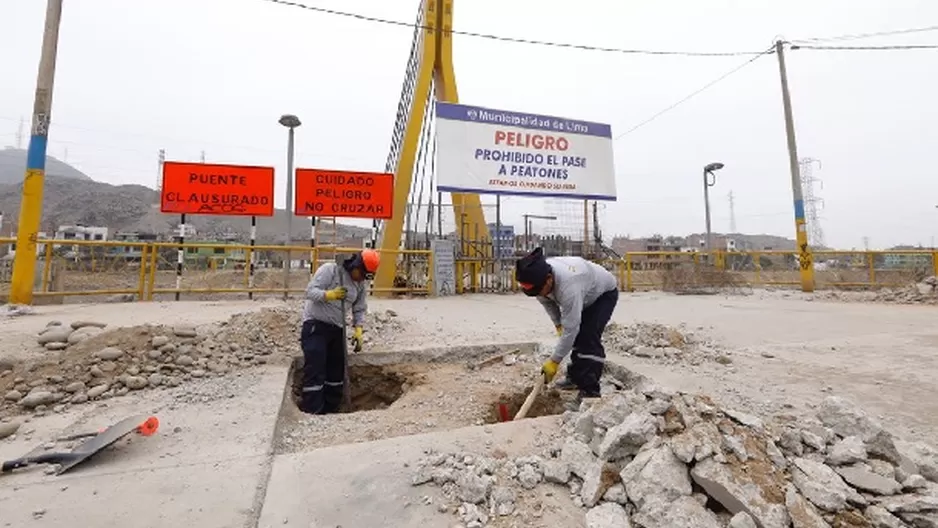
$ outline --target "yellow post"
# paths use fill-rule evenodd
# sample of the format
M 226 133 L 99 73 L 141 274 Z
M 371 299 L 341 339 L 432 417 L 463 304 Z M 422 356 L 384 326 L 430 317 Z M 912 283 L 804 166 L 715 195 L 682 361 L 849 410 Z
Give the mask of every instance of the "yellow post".
M 45 292 L 49 291 L 49 282 L 52 262 L 54 257 L 52 244 L 46 243 L 44 246 L 44 265 L 40 291 Z
M 138 301 L 144 301 L 145 299 L 146 272 L 148 252 L 147 254 L 148 246 L 142 246 L 140 260 L 139 259 L 140 267 L 138 281 Z
M 634 291 L 632 280 L 632 264 L 631 255 L 627 252 L 625 256 L 626 262 L 626 288 L 628 292 Z
M 869 284 L 874 285 L 876 280 L 875 278 L 874 253 L 867 253 L 868 266 L 869 276 Z
M 158 263 L 157 257 L 159 250 L 159 246 L 151 246 L 149 273 L 149 286 L 147 296 L 147 301 L 153 301 L 154 293 L 156 282 L 156 275 Z
M 386 255 L 399 250 L 407 204 L 422 127 L 422 121 L 431 84 L 431 80 L 435 80 L 435 94 L 439 101 L 458 103 L 458 96 L 452 54 L 452 36 L 453 0 L 424 0 L 422 47 L 413 100 L 405 129 L 401 153 L 395 175 L 393 217 L 383 225 L 380 248 Z M 478 233 L 482 243 L 491 239 L 484 217 L 481 200 L 478 194 L 452 193 L 453 213 L 458 226 L 464 218 L 465 232 L 474 235 Z M 392 265 L 381 266 L 376 274 L 374 287 L 378 289 L 392 288 L 397 269 L 395 257 Z M 491 244 L 481 243 L 482 250 L 470 256 L 478 258 L 491 258 Z M 460 249 L 462 255 L 469 255 L 471 244 L 465 240 Z M 381 292 L 380 295 L 389 296 L 389 292 Z
M 938 276 L 938 252 L 934 252 L 932 253 L 933 267 L 933 275 Z
M 38 232 L 41 219 L 46 155 L 51 112 L 59 28 L 62 11 L 62 0 L 48 0 L 35 95 L 30 137 L 17 233 L 17 249 L 14 260 L 9 298 L 9 304 L 32 304 L 36 269 Z

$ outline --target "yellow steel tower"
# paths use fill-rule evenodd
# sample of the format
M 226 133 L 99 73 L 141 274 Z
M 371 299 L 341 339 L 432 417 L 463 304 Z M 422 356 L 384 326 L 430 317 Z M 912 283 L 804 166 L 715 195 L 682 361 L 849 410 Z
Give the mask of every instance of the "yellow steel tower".
M 392 287 L 396 273 L 396 252 L 400 247 L 416 157 L 420 146 L 420 135 L 431 85 L 435 87 L 436 99 L 444 102 L 459 103 L 452 54 L 453 0 L 423 0 L 423 37 L 413 101 L 407 120 L 400 158 L 395 171 L 394 201 L 393 218 L 383 224 L 379 249 L 384 253 L 384 262 L 377 272 L 374 283 L 377 292 Z M 456 220 L 457 230 L 463 229 L 468 233 L 480 233 L 481 242 L 489 240 L 489 234 L 485 221 L 480 197 L 476 194 L 452 193 L 453 212 Z M 469 253 L 468 242 L 463 242 L 462 254 Z M 486 256 L 491 250 L 485 250 Z

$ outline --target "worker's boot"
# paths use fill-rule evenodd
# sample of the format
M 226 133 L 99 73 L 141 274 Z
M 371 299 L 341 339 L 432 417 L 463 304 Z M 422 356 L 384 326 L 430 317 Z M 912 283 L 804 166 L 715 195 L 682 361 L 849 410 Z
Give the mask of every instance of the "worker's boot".
M 566 376 L 554 382 L 553 388 L 563 391 L 573 390 L 577 390 L 577 386 Z

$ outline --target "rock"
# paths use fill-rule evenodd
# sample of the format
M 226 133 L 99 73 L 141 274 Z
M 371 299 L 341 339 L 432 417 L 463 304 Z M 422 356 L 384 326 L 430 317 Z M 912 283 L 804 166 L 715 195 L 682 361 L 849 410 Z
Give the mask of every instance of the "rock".
M 194 327 L 190 326 L 177 326 L 173 328 L 173 332 L 175 336 L 183 338 L 193 338 L 197 337 L 197 333 Z
M 25 408 L 31 409 L 41 405 L 47 405 L 55 401 L 53 393 L 46 391 L 33 391 L 28 394 L 19 401 L 19 404 Z
M 623 505 L 628 504 L 628 497 L 624 485 L 621 483 L 617 483 L 610 487 L 603 496 L 603 500 L 617 503 Z
M 735 515 L 731 518 L 729 523 L 728 528 L 758 528 L 755 522 L 750 515 L 744 512 L 740 512 Z
M 938 515 L 938 495 L 903 494 L 884 498 L 879 505 L 891 513 L 895 514 L 912 513 L 921 513 L 934 512 Z
M 502 486 L 498 486 L 493 488 L 490 495 L 490 500 L 495 514 L 501 516 L 511 515 L 515 509 L 515 503 L 516 497 L 514 491 L 510 488 Z
M 50 326 L 40 333 L 37 339 L 39 345 L 43 345 L 54 342 L 66 343 L 70 334 L 74 331 L 70 327 L 62 326 Z
M 8 437 L 16 433 L 21 425 L 21 422 L 2 422 L 0 425 L 0 439 Z
M 818 412 L 818 417 L 825 426 L 831 429 L 834 433 L 843 438 L 856 436 L 865 442 L 883 430 L 882 426 L 848 401 L 840 397 L 831 396 L 823 399 Z
M 82 392 L 76 394 L 70 399 L 70 403 L 75 404 L 82 404 L 87 402 L 89 398 L 86 393 Z
M 109 388 L 109 384 L 100 384 L 102 385 L 97 385 L 88 390 L 87 394 L 88 398 L 93 399 L 97 398 L 104 394 Z
M 68 343 L 64 342 L 48 342 L 43 345 L 46 350 L 53 351 L 57 351 L 66 349 L 68 347 Z
M 599 446 L 597 455 L 602 461 L 613 461 L 637 453 L 640 447 L 654 438 L 657 431 L 657 423 L 654 416 L 646 412 L 636 412 L 631 414 L 620 424 L 609 429 Z
M 591 450 L 587 445 L 572 438 L 568 437 L 562 447 L 560 459 L 569 469 L 572 473 L 581 478 L 585 478 L 591 466 L 595 459 Z
M 148 384 L 155 387 L 160 386 L 163 382 L 164 378 L 162 374 L 156 373 L 152 373 L 148 378 Z
M 71 328 L 75 330 L 79 330 L 85 328 L 92 328 L 101 329 L 105 328 L 108 324 L 93 321 L 79 320 L 71 323 Z
M 908 474 L 919 474 L 933 482 L 938 483 L 938 450 L 924 443 L 919 443 L 897 442 L 897 448 L 902 459 L 901 462 L 902 466 L 911 469 Z
M 854 463 L 866 461 L 868 457 L 866 448 L 862 439 L 857 436 L 849 436 L 835 443 L 831 449 L 827 459 L 827 463 L 835 466 L 855 464 Z
M 838 467 L 834 469 L 848 484 L 860 490 L 870 492 L 879 495 L 893 495 L 898 493 L 901 489 L 901 485 L 893 479 L 879 475 L 870 470 L 869 467 L 862 464 L 856 464 L 849 466 Z
M 812 503 L 823 510 L 835 513 L 845 508 L 848 497 L 851 491 L 837 473 L 826 465 L 803 458 L 798 458 L 793 461 L 791 469 L 792 481 L 799 491 Z
M 615 393 L 611 398 L 598 407 L 592 416 L 592 423 L 607 430 L 623 422 L 626 417 L 630 414 L 632 410 L 628 399 L 622 393 Z
M 145 388 L 148 384 L 148 379 L 138 376 L 129 376 L 124 382 L 126 387 L 132 390 L 139 390 Z
M 716 516 L 692 497 L 682 497 L 672 502 L 661 500 L 651 500 L 646 503 L 646 507 L 638 512 L 633 518 L 634 522 L 643 528 L 723 528 L 723 524 L 718 520 Z
M 730 418 L 740 424 L 749 427 L 753 429 L 760 430 L 764 429 L 764 424 L 762 420 L 755 416 L 731 409 L 723 409 L 723 413 Z
M 69 384 L 64 388 L 65 392 L 72 393 L 82 392 L 86 390 L 86 384 L 80 381 L 76 381 Z
M 571 471 L 569 464 L 558 460 L 548 460 L 542 463 L 543 476 L 545 481 L 558 484 L 566 484 L 569 480 Z
M 524 464 L 519 471 L 517 477 L 518 480 L 525 489 L 533 489 L 542 481 L 542 474 L 535 469 L 532 465 Z
M 9 401 L 15 402 L 20 400 L 24 396 L 21 392 L 17 390 L 11 390 L 6 392 L 4 396 L 4 400 Z
M 458 498 L 466 503 L 477 504 L 483 502 L 492 488 L 494 483 L 493 479 L 488 476 L 479 476 L 469 472 L 462 472 L 456 480 Z
M 166 336 L 162 335 L 158 335 L 151 338 L 151 345 L 154 349 L 158 349 L 163 346 L 170 342 L 170 338 Z
M 868 519 L 874 528 L 907 528 L 906 524 L 883 508 L 878 506 L 869 506 L 864 512 L 864 516 Z
M 100 328 L 93 326 L 88 326 L 77 329 L 68 336 L 67 343 L 70 345 L 76 344 L 102 333 Z
M 617 469 L 615 465 L 607 462 L 597 461 L 592 465 L 583 481 L 580 497 L 586 507 L 592 507 L 596 505 L 609 488 L 619 480 Z
M 585 518 L 587 528 L 631 528 L 631 524 L 626 510 L 621 506 L 617 504 L 606 502 L 587 511 Z
M 902 482 L 902 488 L 905 490 L 917 490 L 924 489 L 928 487 L 928 481 L 923 476 L 916 474 L 911 475 Z
M 665 445 L 660 447 L 640 452 L 620 473 L 620 477 L 630 500 L 640 509 L 651 496 L 663 500 L 675 500 L 680 497 L 692 495 L 692 485 L 687 468 L 673 453 L 669 446 Z
M 158 349 L 152 349 L 148 351 L 147 350 L 147 355 L 150 359 L 154 360 L 158 360 L 160 359 L 162 355 L 162 351 Z
M 786 489 L 785 504 L 792 522 L 793 528 L 830 528 L 830 526 L 811 503 L 804 499 L 794 486 L 789 484 Z
M 174 361 L 177 365 L 186 367 L 194 365 L 195 361 L 190 357 L 186 355 L 181 355 Z
M 93 377 L 104 377 L 105 373 L 97 366 L 92 366 L 89 370 L 89 374 Z
M 754 518 L 761 528 L 788 528 L 790 520 L 786 509 L 782 502 L 781 492 L 782 486 L 780 475 L 775 478 L 778 482 L 772 482 L 772 475 L 762 475 L 758 481 L 746 472 L 733 470 L 733 466 L 719 463 L 713 459 L 708 459 L 696 464 L 690 474 L 693 479 L 708 495 L 721 504 L 731 513 L 735 514 L 744 511 Z
M 118 359 L 124 355 L 124 351 L 118 348 L 114 347 L 107 347 L 94 353 L 94 357 L 106 361 L 112 361 Z M 101 368 L 106 372 L 108 371 L 102 366 Z

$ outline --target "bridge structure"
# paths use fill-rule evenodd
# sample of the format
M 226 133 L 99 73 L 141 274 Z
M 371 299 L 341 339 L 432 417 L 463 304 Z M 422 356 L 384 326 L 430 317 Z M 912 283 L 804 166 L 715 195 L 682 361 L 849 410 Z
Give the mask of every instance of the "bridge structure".
M 398 254 L 405 240 L 405 227 L 410 232 L 420 221 L 420 212 L 427 211 L 424 222 L 431 224 L 434 208 L 443 208 L 440 198 L 443 194 L 434 191 L 434 106 L 436 102 L 458 103 L 459 99 L 453 56 L 453 32 L 454 0 L 421 0 L 414 26 L 414 31 L 385 170 L 395 175 L 394 186 L 393 218 L 382 222 L 375 220 L 372 229 L 372 246 L 389 255 Z M 461 256 L 491 257 L 490 233 L 487 226 L 481 197 L 477 194 L 455 193 L 451 194 L 452 213 L 459 233 L 471 233 L 471 237 L 461 237 L 457 249 Z M 397 265 L 384 265 L 379 268 L 374 281 L 375 290 L 379 292 L 392 288 L 397 272 Z

